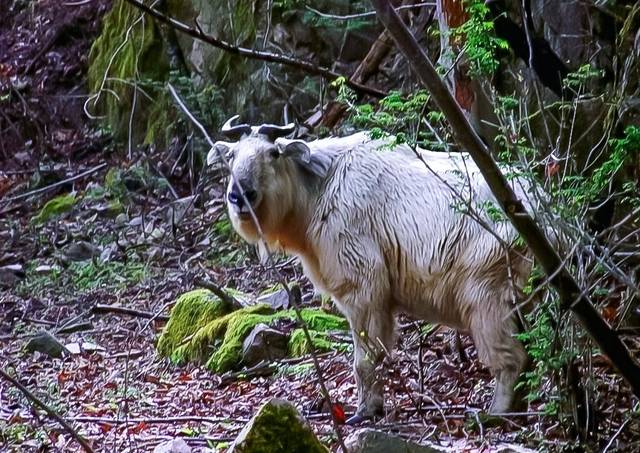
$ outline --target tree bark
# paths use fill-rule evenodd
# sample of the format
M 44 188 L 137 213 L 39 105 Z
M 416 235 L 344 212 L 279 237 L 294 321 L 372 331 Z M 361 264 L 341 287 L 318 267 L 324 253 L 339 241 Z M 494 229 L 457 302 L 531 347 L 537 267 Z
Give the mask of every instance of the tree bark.
M 564 267 L 561 259 L 542 231 L 527 212 L 510 187 L 484 144 L 474 131 L 460 108 L 437 73 L 429 58 L 404 24 L 388 0 L 371 0 L 379 19 L 392 36 L 396 43 L 433 97 L 450 124 L 457 142 L 469 152 L 500 205 L 547 275 L 551 284 L 558 292 L 561 305 L 564 309 L 570 309 L 591 337 L 630 385 L 635 395 L 640 397 L 640 368 L 618 336 L 602 318 L 572 276 Z

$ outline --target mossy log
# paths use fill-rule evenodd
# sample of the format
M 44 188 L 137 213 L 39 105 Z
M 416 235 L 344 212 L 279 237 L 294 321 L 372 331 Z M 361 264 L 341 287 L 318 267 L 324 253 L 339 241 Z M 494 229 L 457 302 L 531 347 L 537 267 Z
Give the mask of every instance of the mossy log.
M 179 297 L 171 313 L 169 321 L 158 342 L 157 348 L 159 355 L 169 358 L 174 364 L 183 364 L 189 362 L 204 363 L 207 368 L 219 373 L 239 368 L 241 362 L 243 341 L 256 325 L 262 323 L 270 325 L 279 320 L 297 321 L 297 316 L 294 310 L 283 310 L 275 311 L 266 304 L 253 305 L 234 311 L 208 290 L 199 289 L 184 294 Z M 310 308 L 303 308 L 300 313 L 310 332 L 315 350 L 322 351 L 344 349 L 345 345 L 330 340 L 328 332 L 348 329 L 348 322 L 343 318 Z M 288 343 L 289 355 L 296 356 L 308 354 L 311 350 L 311 346 L 306 339 L 301 328 L 293 330 Z

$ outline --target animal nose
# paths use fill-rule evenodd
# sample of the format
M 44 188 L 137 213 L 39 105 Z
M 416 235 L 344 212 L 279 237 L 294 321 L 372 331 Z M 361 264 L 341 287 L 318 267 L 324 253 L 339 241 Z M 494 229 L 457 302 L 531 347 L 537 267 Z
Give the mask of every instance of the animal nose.
M 244 193 L 244 198 L 239 190 L 233 189 L 228 194 L 228 201 L 232 204 L 236 205 L 238 208 L 242 208 L 245 204 L 245 199 L 251 205 L 257 198 L 257 192 L 254 190 L 246 190 Z
M 242 197 L 238 191 L 233 190 L 228 193 L 228 201 L 232 204 L 237 205 L 240 209 L 244 204 L 244 202 Z

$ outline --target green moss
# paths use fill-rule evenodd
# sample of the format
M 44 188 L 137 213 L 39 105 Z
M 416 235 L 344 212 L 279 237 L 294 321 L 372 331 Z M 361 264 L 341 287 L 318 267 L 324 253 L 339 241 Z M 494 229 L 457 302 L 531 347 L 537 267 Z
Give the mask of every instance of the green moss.
M 233 451 L 240 453 L 274 453 L 278 452 L 297 453 L 325 453 L 329 450 L 320 443 L 309 426 L 299 414 L 293 405 L 283 400 L 273 399 L 261 407 L 250 423 L 245 427 L 234 444 Z
M 163 88 L 169 76 L 169 66 L 160 33 L 154 22 L 142 14 L 139 10 L 122 0 L 116 0 L 111 9 L 104 17 L 101 33 L 92 46 L 89 57 L 88 84 L 92 93 L 100 94 L 89 103 L 89 107 L 93 114 L 102 116 L 106 124 L 118 138 L 127 139 L 131 130 L 133 142 L 149 142 L 163 143 L 168 140 L 172 122 L 170 100 Z M 130 118 L 133 110 L 133 122 Z
M 215 372 L 224 372 L 238 367 L 241 363 L 242 345 L 245 338 L 257 324 L 262 323 L 269 325 L 280 319 L 297 320 L 295 310 L 274 311 L 270 306 L 263 304 L 252 305 L 232 312 L 207 290 L 196 290 L 180 296 L 171 313 L 170 319 L 159 340 L 157 348 L 159 355 L 170 358 L 176 365 L 188 362 L 205 363 L 206 367 Z M 307 325 L 312 331 L 313 343 L 320 350 L 339 349 L 340 346 L 329 340 L 325 332 L 333 330 L 345 330 L 348 326 L 347 321 L 342 318 L 312 309 L 302 309 L 301 314 Z M 295 342 L 291 348 L 298 356 L 310 352 L 310 345 L 305 341 L 300 340 L 300 334 L 294 331 Z
M 222 372 L 230 370 L 238 366 L 241 361 L 243 341 L 255 326 L 260 323 L 265 323 L 267 324 L 277 317 L 269 306 L 260 304 L 234 313 L 229 317 L 223 339 L 221 344 L 206 363 L 207 368 L 217 372 Z
M 328 314 L 318 310 L 306 308 L 301 310 L 301 316 L 309 328 L 310 329 L 318 331 L 343 330 L 348 330 L 349 325 L 346 319 L 339 316 Z
M 191 338 L 210 323 L 225 314 L 227 310 L 219 299 L 208 290 L 200 289 L 183 294 L 177 299 L 176 304 L 172 310 L 170 318 L 158 342 L 157 349 L 160 355 L 169 357 L 176 362 L 182 362 L 188 360 L 183 349 L 185 339 Z
M 288 346 L 289 354 L 294 357 L 299 357 L 311 353 L 312 348 L 304 333 L 303 329 L 300 328 L 293 331 L 290 336 Z M 327 335 L 325 332 L 321 332 L 314 330 L 309 331 L 314 348 L 314 350 L 323 352 L 335 349 L 337 345 L 333 342 L 329 340 Z
M 52 218 L 60 215 L 72 209 L 76 201 L 75 194 L 64 194 L 56 197 L 48 201 L 41 209 L 37 215 L 32 218 L 31 222 L 36 225 L 45 223 Z

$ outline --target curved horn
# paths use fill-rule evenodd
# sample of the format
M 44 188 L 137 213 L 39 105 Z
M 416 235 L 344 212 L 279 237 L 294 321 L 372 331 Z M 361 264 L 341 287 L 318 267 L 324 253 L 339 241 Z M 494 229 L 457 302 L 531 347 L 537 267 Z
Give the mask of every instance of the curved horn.
M 277 138 L 286 136 L 292 133 L 296 130 L 296 126 L 294 123 L 290 123 L 284 126 L 279 126 L 271 124 L 264 124 L 258 128 L 258 134 L 263 134 L 267 136 L 272 143 Z
M 232 123 L 235 123 L 239 117 L 239 115 L 235 115 L 227 120 L 224 124 L 221 129 L 221 133 L 226 136 L 232 139 L 238 139 L 245 135 L 249 135 L 251 132 L 251 127 L 246 124 L 235 125 Z

